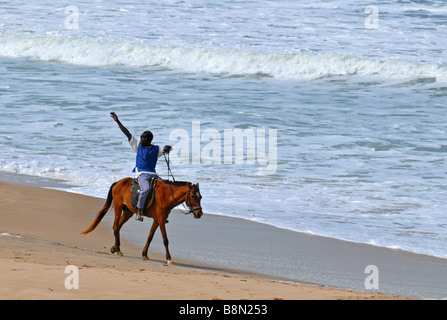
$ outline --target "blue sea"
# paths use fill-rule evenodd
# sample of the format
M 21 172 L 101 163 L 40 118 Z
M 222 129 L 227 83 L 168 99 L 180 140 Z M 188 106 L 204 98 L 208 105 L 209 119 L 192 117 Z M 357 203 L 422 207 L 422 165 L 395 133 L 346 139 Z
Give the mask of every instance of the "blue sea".
M 291 1 L 197 1 L 103 0 L 67 2 L 17 0 L 0 2 L 0 171 L 66 180 L 70 191 L 105 198 L 112 182 L 131 175 L 136 156 L 109 113 L 115 111 L 124 125 L 136 136 L 149 129 L 154 133 L 154 144 L 175 146 L 170 158 L 175 179 L 200 183 L 204 212 L 249 219 L 287 229 L 447 258 L 447 162 L 447 3 L 441 0 L 411 1 Z M 160 176 L 168 178 L 165 159 L 161 157 L 156 168 Z

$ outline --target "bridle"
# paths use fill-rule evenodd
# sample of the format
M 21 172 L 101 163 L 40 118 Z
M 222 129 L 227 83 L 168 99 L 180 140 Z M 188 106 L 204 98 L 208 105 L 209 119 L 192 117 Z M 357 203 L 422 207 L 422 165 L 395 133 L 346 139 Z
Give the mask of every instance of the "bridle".
M 186 200 L 185 202 L 189 209 L 188 215 L 190 213 L 194 213 L 194 210 L 202 210 L 202 207 L 200 206 L 194 207 L 192 206 L 191 197 L 191 191 L 193 187 L 191 186 L 188 191 L 187 195 Z M 199 199 L 201 199 L 200 191 L 198 189 L 197 191 Z M 189 200 L 189 205 L 188 203 Z

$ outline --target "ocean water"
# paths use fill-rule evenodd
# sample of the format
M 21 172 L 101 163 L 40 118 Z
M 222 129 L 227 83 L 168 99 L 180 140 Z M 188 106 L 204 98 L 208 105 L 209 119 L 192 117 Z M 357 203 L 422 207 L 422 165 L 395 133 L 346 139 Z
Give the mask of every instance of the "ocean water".
M 171 167 L 176 179 L 200 183 L 203 211 L 254 220 L 283 228 L 447 258 L 446 169 L 447 143 L 447 63 L 446 59 L 447 5 L 444 1 L 379 1 L 373 4 L 367 1 L 134 1 L 81 1 L 61 5 L 48 1 L 0 1 L 0 171 L 62 179 L 71 184 L 70 191 L 105 198 L 111 182 L 131 175 L 136 156 L 108 112 L 115 111 L 125 126 L 137 136 L 146 129 L 154 132 L 154 144 L 174 146 Z M 156 170 L 163 177 L 167 177 L 166 165 L 161 157 Z M 228 132 L 237 137 L 225 139 Z

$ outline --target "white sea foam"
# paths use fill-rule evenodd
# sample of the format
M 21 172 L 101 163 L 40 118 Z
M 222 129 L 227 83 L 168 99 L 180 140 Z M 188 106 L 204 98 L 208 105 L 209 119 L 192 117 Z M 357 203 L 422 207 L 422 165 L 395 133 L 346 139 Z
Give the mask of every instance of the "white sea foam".
M 374 77 L 379 79 L 404 80 L 423 79 L 430 78 L 440 82 L 447 82 L 447 67 L 436 64 L 420 64 L 394 60 L 378 61 L 334 53 L 310 54 L 306 53 L 286 54 L 263 53 L 251 51 L 235 50 L 219 50 L 200 47 L 192 48 L 168 46 L 156 46 L 115 41 L 111 41 L 77 38 L 43 37 L 21 34 L 1 34 L 0 39 L 0 56 L 15 58 L 26 58 L 44 61 L 53 61 L 71 64 L 96 67 L 113 66 L 146 67 L 158 66 L 182 72 L 239 75 L 262 75 L 287 80 L 310 80 L 333 76 L 349 76 Z
M 1 233 L 0 232 L 0 236 L 8 236 L 17 238 L 21 238 L 21 236 L 19 235 L 15 235 L 5 232 Z

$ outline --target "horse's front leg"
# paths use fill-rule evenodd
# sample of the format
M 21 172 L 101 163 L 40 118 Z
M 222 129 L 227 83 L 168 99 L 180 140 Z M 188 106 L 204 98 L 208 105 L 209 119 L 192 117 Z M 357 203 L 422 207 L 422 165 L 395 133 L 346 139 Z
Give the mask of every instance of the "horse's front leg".
M 169 244 L 168 238 L 167 237 L 165 225 L 165 221 L 163 221 L 160 225 L 160 230 L 162 234 L 163 240 L 164 245 L 166 250 L 166 255 L 167 263 L 168 265 L 172 265 L 174 264 L 171 258 L 171 257 L 168 246 Z
M 147 256 L 149 246 L 152 240 L 156 230 L 157 229 L 159 225 L 157 221 L 155 220 L 154 220 L 149 233 L 145 247 L 143 249 L 142 254 L 143 260 L 149 260 L 148 255 Z

